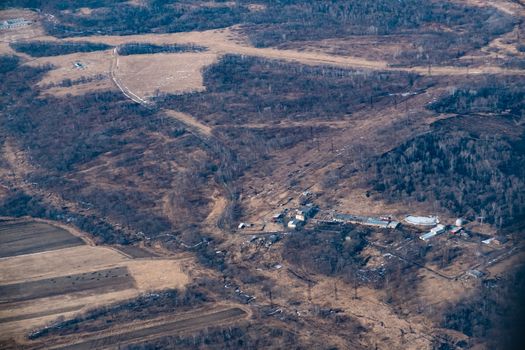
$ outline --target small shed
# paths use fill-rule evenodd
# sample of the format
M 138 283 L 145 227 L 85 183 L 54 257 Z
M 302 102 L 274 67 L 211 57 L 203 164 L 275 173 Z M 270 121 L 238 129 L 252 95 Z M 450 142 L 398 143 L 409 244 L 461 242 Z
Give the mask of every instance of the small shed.
M 455 235 L 459 233 L 463 230 L 463 227 L 455 226 L 450 229 L 450 233 L 454 234 Z

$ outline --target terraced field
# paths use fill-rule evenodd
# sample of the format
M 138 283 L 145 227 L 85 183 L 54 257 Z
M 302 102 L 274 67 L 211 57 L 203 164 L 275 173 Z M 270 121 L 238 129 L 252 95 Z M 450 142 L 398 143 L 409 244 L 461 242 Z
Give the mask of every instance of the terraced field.
M 61 316 L 69 316 L 86 310 L 135 297 L 147 291 L 171 288 L 184 288 L 189 279 L 182 271 L 183 260 L 178 257 L 163 257 L 138 247 L 120 247 L 121 250 L 110 247 L 93 246 L 89 239 L 80 237 L 80 233 L 68 227 L 45 222 L 22 219 L 7 219 L 0 223 L 0 349 L 10 339 L 23 339 L 28 332 L 35 328 L 43 326 Z

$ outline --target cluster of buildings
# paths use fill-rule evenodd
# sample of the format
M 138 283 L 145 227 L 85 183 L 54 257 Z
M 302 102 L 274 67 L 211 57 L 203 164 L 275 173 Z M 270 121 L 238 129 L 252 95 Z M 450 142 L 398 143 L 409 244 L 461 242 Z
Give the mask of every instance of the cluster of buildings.
M 314 217 L 318 210 L 318 207 L 317 207 L 310 203 L 310 205 L 307 205 L 300 208 L 295 211 L 295 216 L 289 221 L 288 222 L 287 227 L 291 229 L 297 229 L 306 224 L 307 220 Z
M 23 18 L 17 18 L 13 19 L 10 19 L 1 21 L 0 24 L 0 30 L 11 29 L 27 26 L 31 24 L 32 22 Z
M 413 223 L 414 222 L 413 218 L 419 218 L 426 223 L 422 224 L 418 224 L 424 226 L 429 226 L 430 222 L 437 224 L 430 231 L 418 237 L 422 240 L 427 241 L 432 238 L 447 231 L 448 230 L 451 234 L 456 235 L 460 234 L 464 235 L 468 237 L 468 235 L 464 232 L 463 228 L 464 222 L 463 220 L 459 218 L 455 221 L 455 225 L 447 226 L 439 223 L 438 217 L 414 217 L 408 216 L 405 220 Z M 421 220 L 416 220 L 416 222 L 421 222 Z M 408 217 L 412 220 L 409 221 Z

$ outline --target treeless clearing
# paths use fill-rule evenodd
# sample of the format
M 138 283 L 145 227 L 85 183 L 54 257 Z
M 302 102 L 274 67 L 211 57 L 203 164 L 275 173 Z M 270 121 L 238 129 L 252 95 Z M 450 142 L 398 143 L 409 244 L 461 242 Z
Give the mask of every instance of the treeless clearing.
M 84 245 L 64 249 L 8 258 L 0 260 L 0 280 L 4 283 L 13 283 L 31 279 L 39 279 L 48 277 L 65 275 L 96 270 L 98 266 L 112 266 L 122 264 L 130 260 L 127 257 L 108 247 L 99 247 Z
M 0 303 L 7 306 L 21 302 L 31 302 L 35 300 L 50 297 L 81 293 L 82 295 L 95 293 L 101 294 L 134 288 L 134 280 L 129 275 L 127 267 L 113 267 L 111 268 L 62 276 L 55 276 L 50 278 L 40 279 L 11 284 L 0 285 Z
M 209 53 L 181 53 L 169 54 L 164 53 L 160 54 L 148 55 L 143 54 L 139 55 L 119 56 L 117 69 L 116 73 L 123 84 L 135 93 L 144 98 L 153 96 L 157 90 L 163 93 L 176 94 L 194 91 L 200 91 L 205 89 L 201 72 L 204 67 L 212 64 L 216 61 L 217 55 Z
M 510 55 L 519 55 L 523 56 L 524 54 L 518 50 L 518 44 L 517 39 L 519 36 L 518 32 L 520 29 L 518 25 L 514 30 L 500 37 L 495 39 L 489 43 L 486 47 L 482 48 L 481 47 L 481 51 L 486 52 L 492 55 L 497 55 L 501 56 Z M 491 51 L 497 51 L 495 53 Z
M 417 288 L 417 302 L 415 299 L 413 303 L 419 302 L 421 309 L 430 315 L 437 313 L 442 305 L 448 302 L 453 303 L 468 295 L 473 289 L 473 285 L 461 280 L 448 280 L 438 276 L 425 269 L 420 269 L 419 272 L 420 277 Z
M 46 85 L 53 84 L 59 84 L 66 79 L 74 81 L 84 78 L 95 80 L 63 87 L 58 86 L 45 89 L 46 92 L 60 96 L 65 94 L 80 95 L 92 91 L 99 91 L 112 89 L 113 85 L 109 78 L 109 70 L 111 63 L 111 56 L 108 51 L 97 51 L 86 53 L 73 53 L 73 54 L 33 59 L 27 63 L 30 66 L 41 66 L 47 64 L 51 64 L 55 67 L 45 74 L 43 78 L 37 85 L 46 88 Z M 82 68 L 75 67 L 75 63 L 80 63 Z M 100 76 L 100 79 L 96 78 Z
M 362 158 L 381 154 L 391 149 L 404 140 L 429 130 L 429 124 L 447 116 L 428 113 L 413 113 L 412 106 L 424 106 L 445 92 L 445 89 L 430 88 L 426 92 L 410 97 L 406 102 L 406 106 L 396 105 L 366 108 L 353 114 L 350 118 L 327 136 L 316 136 L 316 140 L 298 145 L 274 155 L 272 162 L 276 165 L 272 175 L 272 181 L 254 174 L 259 170 L 254 168 L 246 175 L 249 185 L 258 192 L 256 197 L 246 196 L 242 201 L 247 213 L 261 214 L 260 207 L 269 207 L 278 208 L 282 201 L 277 200 L 279 195 L 283 198 L 294 197 L 307 188 L 320 193 L 324 192 L 321 180 L 342 166 L 352 168 L 354 160 L 357 165 Z M 330 189 L 330 193 L 324 197 L 332 201 L 328 206 L 335 205 L 344 212 L 367 215 L 403 214 L 398 203 L 389 204 L 366 196 L 366 191 L 362 189 L 363 179 L 350 178 L 340 187 Z M 398 123 L 405 123 L 414 127 L 397 128 Z M 298 184 L 292 188 L 285 185 L 293 180 Z M 280 188 L 276 188 L 275 184 L 286 184 Z M 319 151 L 316 145 L 319 141 Z M 393 134 L 390 130 L 397 130 Z M 310 125 L 308 121 L 304 125 Z
M 423 75 L 511 74 L 523 74 L 524 70 L 514 69 L 507 69 L 497 66 L 484 65 L 479 67 L 423 66 L 407 68 L 391 67 L 389 60 L 379 59 L 368 59 L 363 57 L 335 55 L 319 52 L 273 49 L 275 48 L 256 48 L 249 45 L 246 39 L 238 34 L 235 27 L 209 31 L 163 34 L 147 34 L 123 36 L 96 36 L 67 38 L 62 41 L 84 41 L 109 44 L 115 46 L 126 43 L 138 42 L 156 44 L 194 44 L 208 48 L 207 52 L 193 53 L 141 55 L 132 55 L 125 57 L 119 57 L 114 75 L 129 92 L 137 95 L 139 100 L 154 95 L 156 91 L 167 93 L 180 93 L 203 90 L 202 75 L 202 68 L 214 63 L 219 56 L 227 54 L 234 54 L 254 56 L 297 62 L 308 65 L 325 65 L 356 69 L 411 72 Z M 39 84 L 56 83 L 68 78 L 74 80 L 82 76 L 89 77 L 99 74 L 108 76 L 111 69 L 111 55 L 109 51 L 40 58 L 32 61 L 31 65 L 50 63 L 58 67 L 47 74 Z M 47 92 L 59 95 L 67 93 L 80 94 L 93 90 L 109 89 L 110 81 L 105 80 L 76 85 L 70 88 L 52 88 Z M 57 41 L 58 39 L 35 32 L 22 38 L 26 40 L 46 40 Z M 73 69 L 74 61 L 85 62 L 86 69 Z M 11 53 L 10 48 L 4 45 L 2 50 Z
M 493 278 L 503 275 L 511 269 L 516 268 L 525 263 L 525 253 L 523 250 L 519 250 L 511 256 L 497 262 L 487 268 L 486 269 L 489 274 Z
M 210 228 L 214 228 L 217 226 L 217 222 L 220 216 L 223 212 L 227 205 L 227 199 L 222 196 L 217 189 L 212 196 L 212 203 L 213 205 L 211 210 L 206 219 L 207 224 Z
M 381 348 L 402 349 L 428 349 L 431 341 L 426 325 L 419 320 L 411 317 L 401 317 L 393 312 L 391 306 L 382 302 L 382 292 L 365 287 L 359 287 L 357 291 L 358 298 L 354 299 L 355 291 L 353 287 L 337 278 L 324 276 L 311 285 L 309 292 L 305 281 L 290 277 L 285 268 L 269 273 L 278 286 L 287 292 L 273 299 L 280 307 L 287 309 L 302 318 L 307 319 L 312 311 L 311 308 L 313 303 L 321 307 L 340 308 L 348 315 L 355 317 L 368 331 L 369 339 L 374 339 L 376 343 L 368 344 L 369 349 L 377 345 Z M 300 306 L 290 307 L 288 300 L 299 300 L 304 301 Z M 334 293 L 334 285 L 337 285 L 337 299 Z M 312 302 L 306 302 L 309 294 Z M 309 274 L 310 279 L 316 277 Z M 331 337 L 336 335 L 332 332 Z

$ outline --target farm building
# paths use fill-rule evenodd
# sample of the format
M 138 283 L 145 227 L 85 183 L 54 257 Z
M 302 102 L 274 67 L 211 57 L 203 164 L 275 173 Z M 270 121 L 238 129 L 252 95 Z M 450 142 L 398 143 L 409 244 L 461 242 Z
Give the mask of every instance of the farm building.
M 482 243 L 489 245 L 498 245 L 505 244 L 508 240 L 507 238 L 503 236 L 498 236 L 500 237 L 494 237 L 487 239 L 483 240 Z
M 382 228 L 390 228 L 395 229 L 401 224 L 397 221 L 392 221 L 385 219 L 370 217 L 353 215 L 349 214 L 341 214 L 337 213 L 333 215 L 334 221 L 370 226 Z
M 399 227 L 400 223 L 401 222 L 395 221 L 390 221 L 388 225 L 387 224 L 387 228 L 396 229 Z
M 429 217 L 421 216 L 410 216 L 412 215 L 405 217 L 405 221 L 410 224 L 414 225 L 425 226 L 433 226 L 438 225 L 439 221 L 438 217 L 434 216 L 427 216 Z
M 477 278 L 481 278 L 484 274 L 483 272 L 476 269 L 468 270 L 466 274 L 471 277 Z
M 23 18 L 16 18 L 14 19 L 10 19 L 0 22 L 0 29 L 12 29 L 20 27 L 27 26 L 31 24 L 31 21 L 26 20 Z

